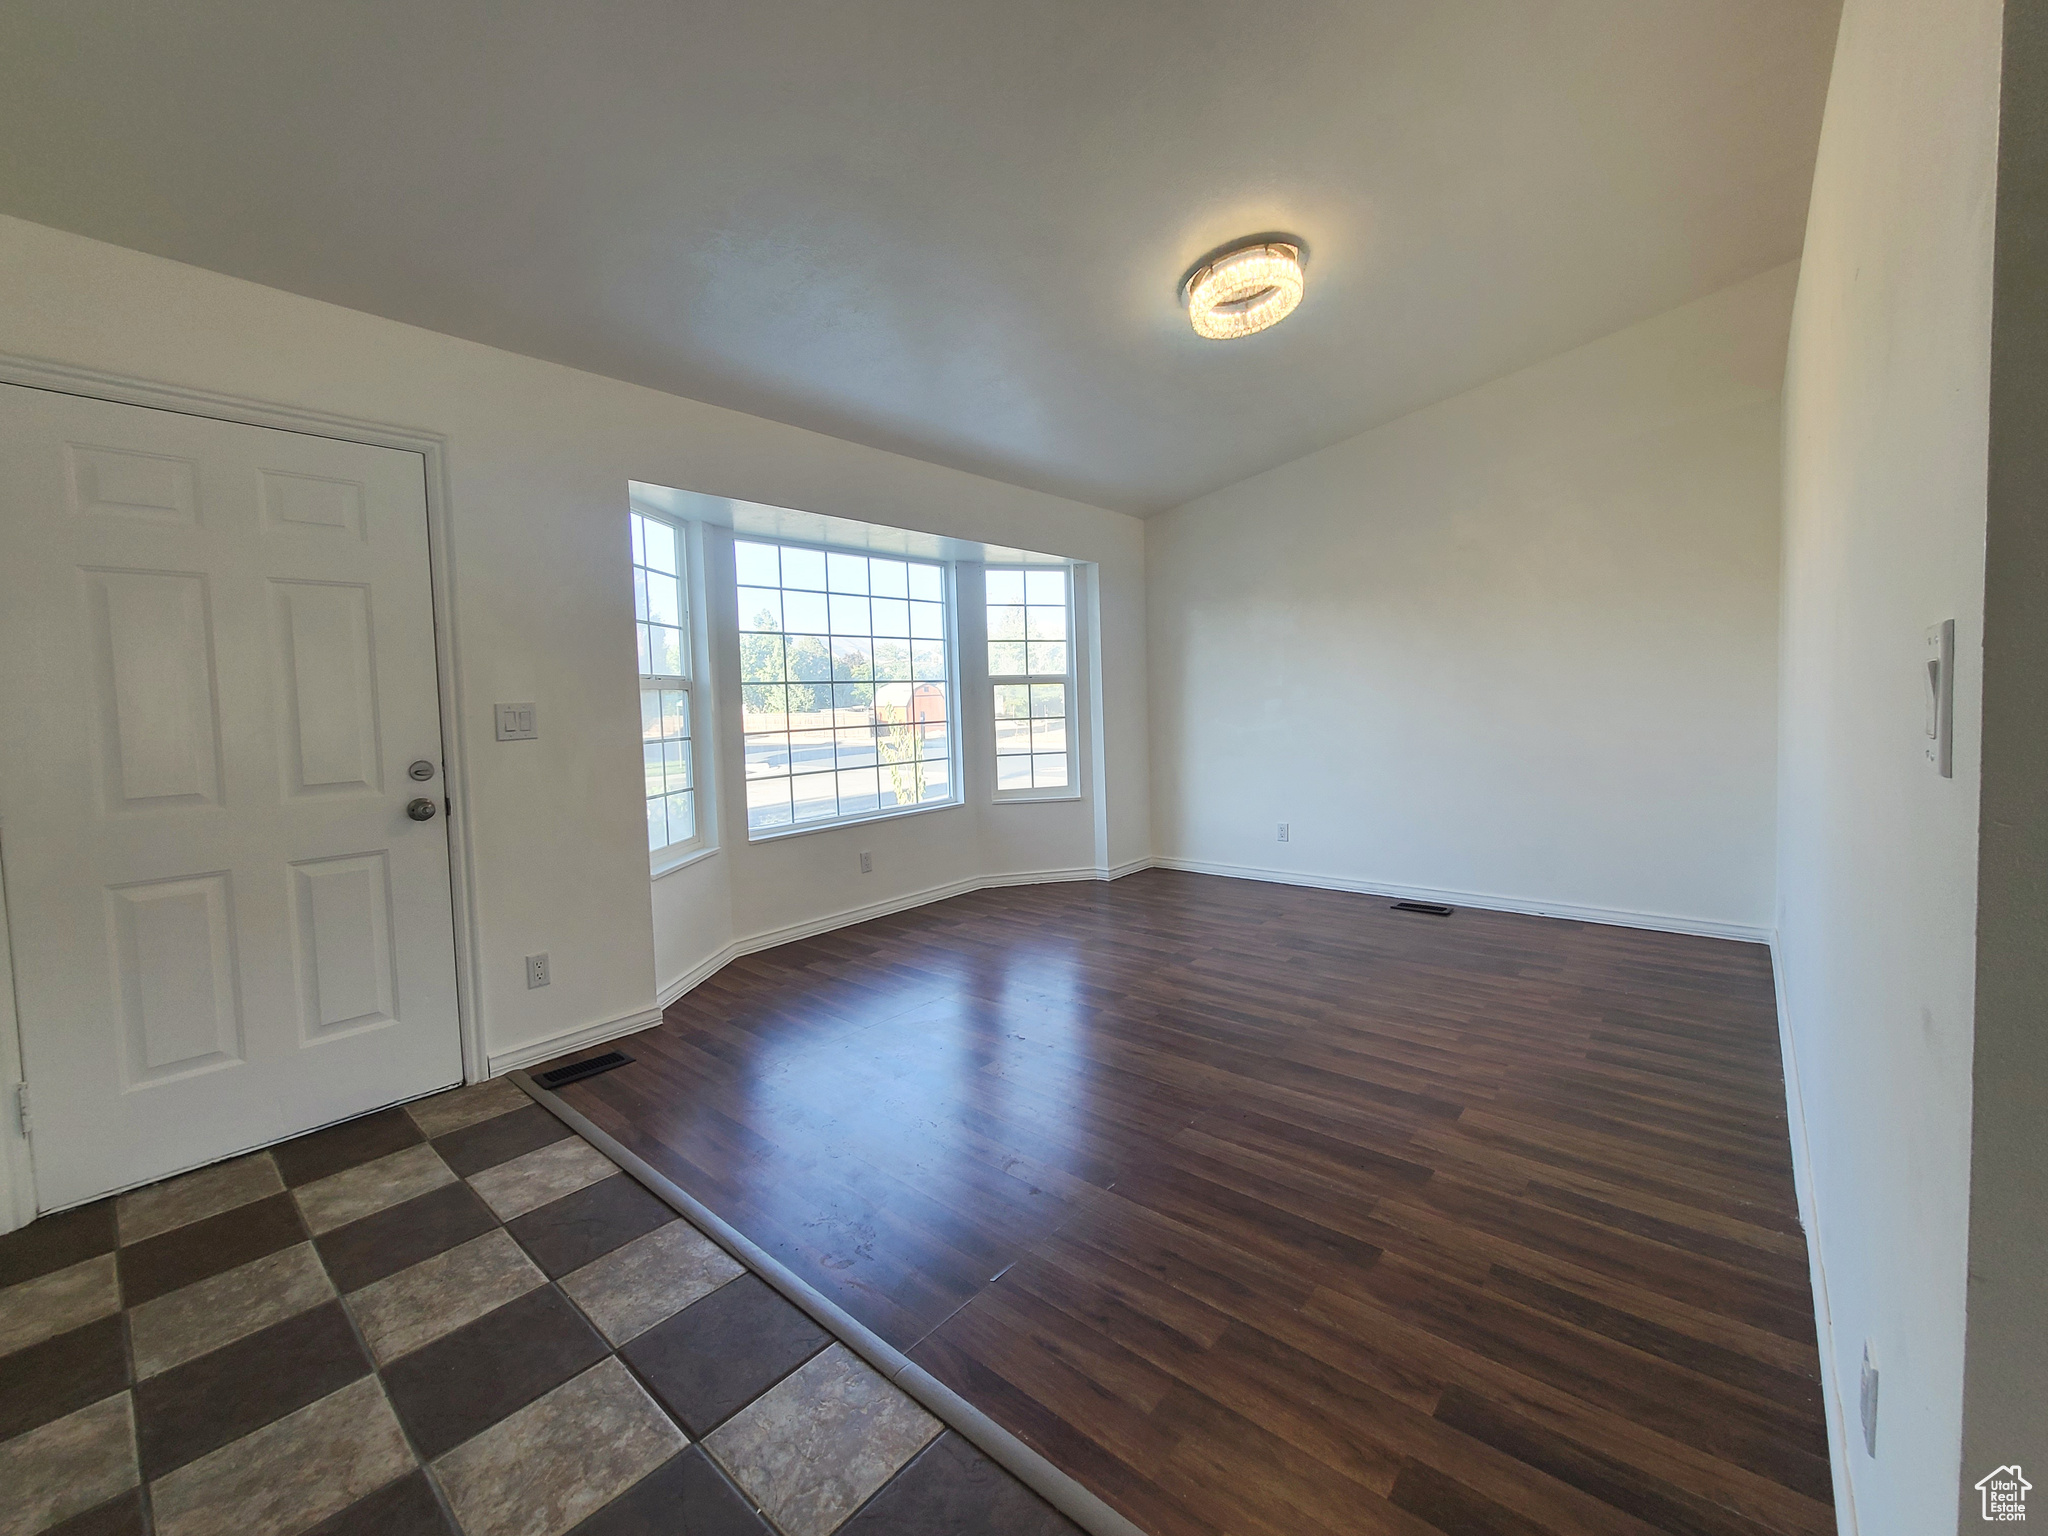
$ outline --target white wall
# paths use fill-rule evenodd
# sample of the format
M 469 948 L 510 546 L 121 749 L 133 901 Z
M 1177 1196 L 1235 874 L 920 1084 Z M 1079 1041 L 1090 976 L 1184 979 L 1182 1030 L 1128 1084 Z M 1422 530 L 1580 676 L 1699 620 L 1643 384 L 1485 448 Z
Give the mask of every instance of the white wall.
M 1794 271 L 1787 266 L 1193 502 L 1148 524 L 1155 840 L 1162 861 L 1404 891 L 1432 888 L 1488 903 L 1625 915 L 1655 923 L 1760 936 L 1770 919 L 1777 599 L 1779 391 Z
M 1785 557 L 1779 801 L 1779 977 L 1809 1155 L 1809 1241 L 1826 1284 L 1823 1344 L 1835 1393 L 1838 1504 L 1866 1536 L 1922 1536 L 1956 1527 L 1970 1162 L 1972 1023 L 1993 208 L 1999 94 L 2000 0 L 1847 0 L 1827 107 L 1792 328 L 1785 392 Z M 1954 778 L 1941 779 L 1923 756 L 1923 631 L 1948 617 L 1957 624 Z M 1878 1457 L 1865 1456 L 1857 1423 L 1857 1381 L 1866 1338 L 1881 1372 Z
M 1073 865 L 1121 865 L 1148 852 L 1141 524 L 1131 518 L 433 333 L 8 218 L 0 218 L 0 352 L 445 435 L 466 785 L 455 786 L 474 846 L 478 988 L 486 1051 L 499 1061 L 645 1013 L 656 999 L 656 915 L 663 980 L 679 977 L 738 938 L 909 896 L 944 880 Z M 625 514 L 629 479 L 1094 561 L 1113 620 L 1102 637 L 1102 693 L 1110 721 L 1110 775 L 1099 802 L 1022 813 L 1002 824 L 1026 833 L 959 837 L 981 811 L 945 812 L 753 848 L 729 817 L 722 852 L 649 887 L 641 796 Z M 493 741 L 493 700 L 536 700 L 541 740 L 509 745 Z M 723 782 L 739 783 L 735 690 L 727 690 Z M 524 989 L 523 954 L 550 951 L 552 986 Z M 863 879 L 850 852 L 873 849 L 876 873 Z

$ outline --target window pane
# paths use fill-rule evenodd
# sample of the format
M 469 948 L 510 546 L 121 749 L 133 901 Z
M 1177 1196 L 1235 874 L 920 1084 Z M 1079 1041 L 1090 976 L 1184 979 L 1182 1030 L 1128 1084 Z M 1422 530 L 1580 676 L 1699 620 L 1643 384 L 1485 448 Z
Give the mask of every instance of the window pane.
M 1035 719 L 1030 722 L 1030 746 L 1033 751 L 1041 753 L 1052 752 L 1063 753 L 1067 750 L 1065 717 L 1061 716 L 1047 719 Z
M 793 782 L 794 812 L 795 820 L 799 823 L 831 819 L 838 814 L 836 787 L 836 775 L 828 772 L 800 777 Z
M 748 824 L 751 831 L 789 825 L 792 818 L 790 792 L 791 781 L 785 778 L 749 781 L 747 785 Z
M 1028 789 L 1032 787 L 1031 760 L 1028 755 L 1003 755 L 997 757 L 997 787 L 999 791 Z
M 910 598 L 935 604 L 942 603 L 944 596 L 942 569 L 935 565 L 920 563 L 911 563 L 908 568 Z
M 1033 675 L 1047 675 L 1064 676 L 1067 666 L 1067 648 L 1064 642 L 1031 641 L 1028 646 L 1028 670 Z
M 681 676 L 683 667 L 682 637 L 678 629 L 650 624 L 647 628 L 649 651 L 649 675 Z
M 645 786 L 644 793 L 649 796 L 658 796 L 666 793 L 666 783 L 664 767 L 663 746 L 658 742 L 646 744 L 643 748 Z
M 778 632 L 784 628 L 782 594 L 774 589 L 743 587 L 738 590 L 739 627 L 744 631 Z
M 917 727 L 906 722 L 878 727 L 876 733 L 876 751 L 878 761 L 885 764 L 916 761 L 918 754 Z
M 781 682 L 784 678 L 784 643 L 781 634 L 743 633 L 740 639 L 743 680 L 749 682 Z
M 924 639 L 943 639 L 945 632 L 943 604 L 935 602 L 913 601 L 911 605 L 911 632 L 914 637 Z
M 671 795 L 681 791 L 693 788 L 691 752 L 690 743 L 683 741 L 673 741 L 666 744 L 664 750 L 666 769 L 667 789 Z
M 735 561 L 738 583 L 742 586 L 775 587 L 780 585 L 780 572 L 776 546 L 738 540 L 735 544 Z
M 912 675 L 910 643 L 902 640 L 877 640 L 874 650 L 874 676 L 877 681 L 909 681 Z
M 871 812 L 879 808 L 880 794 L 877 771 L 873 766 L 850 770 L 841 770 L 837 776 L 840 815 L 853 815 Z
M 785 638 L 788 674 L 790 681 L 825 682 L 831 681 L 832 669 L 829 643 L 822 635 L 792 634 Z
M 669 837 L 670 844 L 690 841 L 696 834 L 693 790 L 679 793 L 672 793 L 667 797 Z
M 787 734 L 778 732 L 747 736 L 745 742 L 745 771 L 748 778 L 768 777 L 786 774 L 789 770 L 791 754 L 790 738 Z
M 826 562 L 823 552 L 785 547 L 781 548 L 782 584 L 785 589 L 799 589 L 823 592 L 826 586 Z
M 842 725 L 871 725 L 873 721 L 873 685 L 865 683 L 834 683 L 832 691 L 836 723 Z
M 1025 600 L 1024 574 L 1020 571 L 991 569 L 986 574 L 986 602 L 992 606 L 1003 604 L 1022 604 Z
M 639 673 L 644 676 L 649 675 L 652 670 L 647 627 L 640 623 L 636 628 L 638 661 Z
M 947 760 L 941 759 L 934 761 L 926 761 L 921 764 L 925 779 L 921 796 L 922 803 L 948 800 L 951 796 L 951 765 Z
M 913 676 L 920 680 L 943 681 L 947 676 L 944 644 L 940 642 L 919 642 L 912 645 Z
M 878 683 L 875 688 L 875 705 L 878 722 L 886 724 L 906 720 L 910 717 L 913 699 L 913 684 L 906 682 L 896 683 Z
M 849 596 L 835 593 L 829 597 L 830 631 L 834 636 L 868 636 L 872 634 L 870 602 L 865 596 Z
M 1027 630 L 1029 638 L 1035 640 L 1064 640 L 1066 636 L 1066 611 L 1064 607 L 1048 607 L 1032 606 L 1027 611 Z
M 873 654 L 872 643 L 865 639 L 857 639 L 835 636 L 832 642 L 832 674 L 835 681 L 866 681 L 873 677 Z
M 676 537 L 674 528 L 663 522 L 651 519 L 643 519 L 644 564 L 652 570 L 672 574 L 678 574 Z
M 647 801 L 649 851 L 658 850 L 669 845 L 667 822 L 664 799 L 650 797 Z
M 647 616 L 655 622 L 678 627 L 681 621 L 679 581 L 676 576 L 649 572 L 645 577 Z
M 866 595 L 869 591 L 867 556 L 831 553 L 827 555 L 828 577 L 828 588 L 831 592 Z
M 643 740 L 659 740 L 664 733 L 662 711 L 663 693 L 659 690 L 643 688 L 641 698 Z
M 1026 609 L 1020 606 L 992 607 L 988 611 L 988 633 L 991 640 L 1021 640 L 1026 638 Z
M 828 600 L 822 593 L 787 591 L 783 594 L 782 610 L 785 630 L 793 634 L 822 634 L 828 630 Z
M 807 730 L 828 727 L 832 722 L 832 689 L 830 684 L 791 684 L 788 690 L 789 713 L 788 722 L 790 730 Z
M 995 724 L 996 750 L 1000 753 L 1027 752 L 1031 749 L 1032 723 L 1029 719 L 999 718 Z
M 792 771 L 801 774 L 833 769 L 836 765 L 836 732 L 828 729 L 802 731 L 794 731 L 789 734 L 789 758 Z
M 631 563 L 635 565 L 644 565 L 645 561 L 643 535 L 643 519 L 638 513 L 629 515 Z
M 1067 586 L 1068 572 L 1062 569 L 1029 571 L 1026 575 L 1026 600 L 1032 604 L 1057 604 L 1064 607 L 1067 600 Z
M 788 692 L 780 685 L 757 685 L 746 685 L 742 691 L 745 728 L 748 732 L 784 729 Z
M 841 768 L 871 767 L 876 761 L 875 731 L 870 727 L 862 726 L 850 728 L 842 727 L 837 732 L 837 766 Z
M 1031 759 L 1033 774 L 1033 787 L 1038 789 L 1059 788 L 1067 787 L 1067 757 L 1063 754 L 1039 754 Z
M 915 727 L 919 740 L 919 758 L 926 761 L 949 757 L 947 727 L 942 723 L 922 724 Z
M 1025 718 L 1030 714 L 1029 703 L 1030 690 L 1028 685 L 998 685 L 994 688 L 995 712 L 998 719 L 1011 718 Z
M 648 618 L 647 593 L 647 572 L 636 568 L 633 572 L 633 576 L 636 620 L 644 621 Z
M 885 807 L 917 804 L 920 800 L 924 773 L 923 766 L 914 761 L 899 762 L 883 767 L 880 774 L 880 804 Z
M 878 597 L 904 598 L 908 593 L 908 574 L 905 562 L 870 558 L 870 580 L 872 593 Z
M 1043 684 L 1035 683 L 1030 685 L 1030 712 L 1035 718 L 1065 714 L 1065 688 L 1063 684 Z
M 905 637 L 909 636 L 909 603 L 900 599 L 875 598 L 870 601 L 872 616 L 873 633 L 878 636 Z
M 1026 669 L 1027 657 L 1025 641 L 992 641 L 988 646 L 988 668 L 991 676 L 1006 676 L 1023 675 Z
M 914 689 L 911 706 L 911 717 L 920 722 L 944 720 L 947 716 L 947 696 L 943 686 L 932 684 L 920 684 Z
M 661 710 L 661 733 L 666 736 L 688 739 L 691 734 L 688 712 L 688 693 L 680 690 L 666 689 L 660 692 Z

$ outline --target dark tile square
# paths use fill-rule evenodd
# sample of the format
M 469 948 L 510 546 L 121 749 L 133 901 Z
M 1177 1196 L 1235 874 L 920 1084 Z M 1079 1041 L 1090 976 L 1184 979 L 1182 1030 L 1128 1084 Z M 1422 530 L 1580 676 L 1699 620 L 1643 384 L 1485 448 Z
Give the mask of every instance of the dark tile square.
M 0 1441 L 6 1440 L 122 1390 L 127 1384 L 127 1361 L 120 1316 L 102 1318 L 9 1355 L 0 1364 Z
M 670 1460 L 574 1528 L 569 1536 L 773 1536 L 772 1530 L 701 1449 L 693 1447 Z
M 391 1400 L 422 1457 L 431 1461 L 603 1358 L 609 1352 L 603 1340 L 557 1289 L 550 1285 L 518 1299 L 385 1367 L 384 1378 Z
M 443 1511 L 424 1473 L 416 1471 L 369 1495 L 306 1532 L 304 1536 L 454 1536 L 454 1527 Z
M 1022 1483 L 955 1432 L 945 1432 L 871 1498 L 841 1530 L 840 1536 L 954 1536 L 970 1530 L 980 1536 L 1082 1536 L 1080 1529 Z
M 466 1177 L 574 1134 L 569 1128 L 539 1105 L 530 1105 L 447 1134 L 433 1143 L 443 1159 L 459 1176 Z
M 251 1335 L 138 1384 L 134 1391 L 142 1475 L 151 1480 L 276 1420 L 371 1372 L 371 1367 L 340 1302 L 331 1302 Z
M 518 1218 L 508 1225 L 511 1232 L 551 1279 L 559 1277 L 676 1218 L 673 1211 L 629 1176 L 616 1174 Z
M 118 1262 L 124 1306 L 131 1307 L 304 1240 L 305 1230 L 291 1195 L 283 1193 L 172 1230 L 121 1249 Z
M 142 1509 L 141 1494 L 138 1488 L 47 1529 L 41 1536 L 145 1536 L 146 1528 Z
M 329 1232 L 316 1239 L 317 1250 L 337 1288 L 345 1295 L 480 1235 L 498 1225 L 497 1218 L 467 1184 L 458 1181 Z
M 400 1150 L 425 1139 L 404 1109 L 394 1107 L 339 1124 L 285 1143 L 272 1149 L 277 1165 L 286 1185 L 294 1188 Z
M 6 1287 L 69 1266 L 113 1249 L 118 1243 L 114 1200 L 105 1200 L 75 1210 L 37 1218 L 24 1227 L 0 1237 L 0 1287 Z
M 619 1353 L 695 1439 L 699 1439 L 831 1342 L 829 1334 L 752 1273 L 740 1276 L 627 1344 Z

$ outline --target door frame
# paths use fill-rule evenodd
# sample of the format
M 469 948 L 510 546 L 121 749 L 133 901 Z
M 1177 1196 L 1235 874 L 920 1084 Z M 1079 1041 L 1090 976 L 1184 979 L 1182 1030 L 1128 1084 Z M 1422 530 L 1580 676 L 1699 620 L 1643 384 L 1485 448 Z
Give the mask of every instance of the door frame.
M 114 373 L 0 351 L 0 383 L 421 454 L 423 463 L 444 783 L 455 807 L 447 818 L 457 1011 L 464 1082 L 477 1082 L 489 1074 L 476 1009 L 474 872 L 454 590 L 454 551 L 448 511 L 451 501 L 445 437 L 425 430 Z M 24 1078 L 10 949 L 7 942 L 4 888 L 0 888 L 0 1059 L 0 1078 L 9 1101 L 0 1111 L 0 1233 L 28 1222 L 36 1213 L 29 1142 L 17 1116 L 14 1085 Z M 0 820 L 0 846 L 4 846 L 5 824 Z

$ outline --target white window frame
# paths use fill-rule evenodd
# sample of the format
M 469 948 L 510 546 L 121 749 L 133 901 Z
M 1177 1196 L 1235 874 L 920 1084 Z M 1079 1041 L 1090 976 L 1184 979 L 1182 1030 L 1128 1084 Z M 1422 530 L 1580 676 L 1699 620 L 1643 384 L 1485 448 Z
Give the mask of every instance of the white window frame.
M 829 559 L 834 555 L 903 562 L 937 568 L 940 576 L 941 636 L 947 674 L 943 684 L 947 749 L 941 761 L 947 763 L 947 798 L 780 825 L 754 827 L 748 790 L 758 777 L 747 771 L 747 743 L 750 735 L 775 734 L 746 732 L 747 681 L 743 656 L 740 672 L 740 816 L 748 842 L 759 843 L 955 808 L 965 804 L 960 713 L 962 654 L 958 639 L 956 566 L 950 561 L 846 545 L 819 543 L 779 536 L 735 533 L 735 542 L 819 553 Z M 747 634 L 766 632 L 745 629 L 745 616 L 735 601 L 733 645 L 739 651 Z M 734 576 L 736 592 L 747 583 L 740 582 L 736 552 Z M 792 632 L 807 636 L 812 632 L 784 630 L 778 632 L 786 639 Z M 779 587 L 783 593 L 810 589 Z
M 983 576 L 1011 572 L 1026 574 L 1056 570 L 1063 576 L 1065 593 L 1065 673 L 998 673 L 991 664 L 987 669 L 991 762 L 990 793 L 995 804 L 1074 800 L 1082 798 L 1080 745 L 1078 731 L 1079 638 L 1077 634 L 1077 582 L 1074 566 L 990 564 Z M 1005 789 L 1001 785 L 1001 757 L 1000 744 L 1003 717 L 997 714 L 997 688 L 1032 684 L 1063 683 L 1066 785 L 1057 787 L 1026 787 Z M 988 600 L 984 585 L 984 619 L 994 604 Z M 990 653 L 997 642 L 989 635 Z
M 699 600 L 691 581 L 696 564 L 689 524 L 634 504 L 629 509 L 629 568 L 635 587 L 636 652 L 641 651 L 641 634 L 649 622 L 638 593 L 640 577 L 649 570 L 641 540 L 631 537 L 637 525 L 658 524 L 670 530 L 675 540 L 681 653 L 681 672 L 639 671 L 641 701 L 643 801 L 655 798 L 645 793 L 646 701 L 649 693 L 681 692 L 691 761 L 689 782 L 695 831 L 689 839 L 649 848 L 650 874 L 666 874 L 712 849 L 710 830 L 714 820 L 707 781 L 709 711 L 702 709 L 695 681 L 701 644 L 696 618 Z

